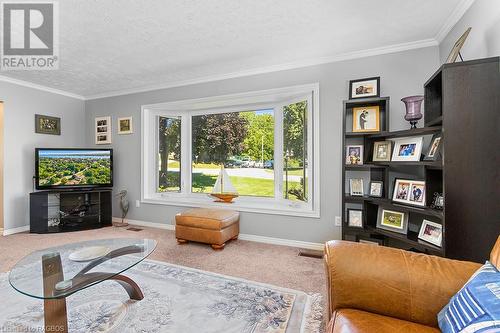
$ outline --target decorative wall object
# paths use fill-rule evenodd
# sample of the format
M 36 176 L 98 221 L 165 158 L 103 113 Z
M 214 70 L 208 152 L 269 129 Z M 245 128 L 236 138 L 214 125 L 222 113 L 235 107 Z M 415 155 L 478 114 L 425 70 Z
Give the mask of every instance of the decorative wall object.
M 35 114 L 35 133 L 44 134 L 57 135 L 61 135 L 61 118 L 43 115 Z
M 416 128 L 416 125 L 418 122 L 423 116 L 421 112 L 421 106 L 423 99 L 424 101 L 424 96 L 409 96 L 407 97 L 401 99 L 401 100 L 405 105 L 406 109 L 405 120 L 409 121 L 412 129 Z
M 471 27 L 469 27 L 456 42 L 453 47 L 445 63 L 454 63 L 459 55 L 460 55 L 461 60 L 463 61 L 462 57 L 461 56 L 460 51 L 464 44 L 471 30 Z
M 383 229 L 403 234 L 407 234 L 408 226 L 408 214 L 403 212 L 396 211 L 390 210 L 380 207 L 378 209 L 377 228 Z
M 395 139 L 394 142 L 394 146 L 392 158 L 392 161 L 420 161 L 422 148 L 423 137 L 419 136 L 418 137 L 414 137 Z
M 409 180 L 403 179 L 396 179 L 393 192 L 393 196 L 392 200 L 395 202 L 398 202 L 416 206 L 425 206 L 426 202 L 425 198 L 426 196 L 426 182 L 424 181 Z
M 380 132 L 380 106 L 373 106 L 359 107 L 353 108 L 353 121 L 352 132 Z
M 346 148 L 346 165 L 363 165 L 363 145 L 348 145 Z
M 372 97 L 380 97 L 380 77 L 371 77 L 373 78 L 368 78 L 353 80 L 349 80 L 349 99 L 365 98 Z
M 442 133 L 436 133 L 432 138 L 432 139 L 425 155 L 424 160 L 428 160 L 433 161 L 439 160 L 441 157 L 441 151 Z
M 120 204 L 120 208 L 122 212 L 121 218 L 121 222 L 114 222 L 113 225 L 119 227 L 125 227 L 129 225 L 129 224 L 125 222 L 125 219 L 129 210 L 129 201 L 127 197 L 127 190 L 120 190 L 122 191 L 118 192 L 116 196 L 119 198 Z
M 133 132 L 133 121 L 132 117 L 121 117 L 123 118 L 118 118 L 118 134 L 122 135 L 125 134 L 132 134 Z
M 373 154 L 372 160 L 375 161 L 389 161 L 391 160 L 392 148 L 392 141 L 379 141 L 374 143 Z
M 435 245 L 441 247 L 442 243 L 442 225 L 434 222 L 429 221 L 424 219 L 421 226 L 419 233 L 418 238 Z
M 111 129 L 112 129 L 111 122 L 111 117 L 107 116 L 108 117 L 99 117 L 95 118 L 95 144 L 99 145 L 104 144 L 111 144 L 112 140 L 111 137 L 112 134 Z
M 347 223 L 349 227 L 354 227 L 363 228 L 363 210 L 355 209 L 347 209 L 348 220 Z

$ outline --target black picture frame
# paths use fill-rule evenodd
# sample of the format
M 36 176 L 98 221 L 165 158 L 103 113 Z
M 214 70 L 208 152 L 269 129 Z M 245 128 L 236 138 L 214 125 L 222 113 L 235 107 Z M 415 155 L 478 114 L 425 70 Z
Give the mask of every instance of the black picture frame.
M 35 114 L 35 133 L 40 134 L 61 135 L 61 118 L 57 117 L 49 116 L 45 115 Z
M 441 133 L 437 133 L 433 135 L 433 136 L 428 147 L 427 148 L 424 158 L 425 161 L 436 161 L 441 160 L 442 154 L 441 152 L 443 139 L 443 134 Z M 435 144 L 436 140 L 438 140 L 437 143 L 436 142 Z
M 370 98 L 375 98 L 380 97 L 380 77 L 370 77 L 368 78 L 358 79 L 349 81 L 349 99 L 353 99 Z M 367 94 L 353 95 L 353 84 L 363 82 L 367 81 L 365 82 L 372 81 L 376 81 L 376 94 Z
M 354 228 L 358 228 L 363 229 L 364 227 L 365 222 L 364 221 L 364 211 L 361 209 L 356 209 L 348 208 L 347 211 L 347 220 L 346 222 L 348 227 Z M 361 226 L 355 226 L 350 224 L 350 212 L 360 212 L 361 214 Z

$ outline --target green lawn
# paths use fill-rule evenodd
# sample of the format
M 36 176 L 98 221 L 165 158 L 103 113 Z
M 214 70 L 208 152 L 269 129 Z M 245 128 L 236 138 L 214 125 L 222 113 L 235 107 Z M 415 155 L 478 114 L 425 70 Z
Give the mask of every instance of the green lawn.
M 239 195 L 253 196 L 274 197 L 274 181 L 271 179 L 265 179 L 246 177 L 240 177 L 230 176 L 230 180 L 238 192 Z M 204 193 L 211 193 L 212 190 L 218 176 L 199 173 L 195 173 L 193 176 L 193 192 Z M 301 186 L 299 182 L 289 182 L 289 188 Z M 296 196 L 290 195 L 290 200 L 295 200 Z M 178 188 L 169 188 L 169 190 L 178 190 Z

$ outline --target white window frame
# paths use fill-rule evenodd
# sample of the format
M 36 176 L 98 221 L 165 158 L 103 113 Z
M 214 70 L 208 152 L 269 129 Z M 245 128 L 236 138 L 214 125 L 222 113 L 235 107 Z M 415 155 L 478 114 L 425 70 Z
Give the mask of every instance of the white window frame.
M 320 205 L 319 134 L 319 83 L 304 85 L 197 99 L 183 100 L 141 106 L 142 127 L 141 150 L 141 203 L 194 207 L 222 207 L 251 212 L 320 218 Z M 264 197 L 242 196 L 237 198 L 234 203 L 230 205 L 216 202 L 206 194 L 192 192 L 192 163 L 191 158 L 192 141 L 191 124 L 192 116 L 253 110 L 260 109 L 275 109 L 275 134 L 274 138 L 275 150 L 274 163 L 275 185 L 275 197 Z M 307 202 L 287 200 L 283 198 L 283 181 L 276 182 L 276 179 L 283 179 L 283 106 L 295 103 L 307 99 L 308 107 L 307 124 L 308 198 Z M 181 192 L 157 192 L 157 161 L 158 133 L 157 128 L 159 116 L 181 118 Z

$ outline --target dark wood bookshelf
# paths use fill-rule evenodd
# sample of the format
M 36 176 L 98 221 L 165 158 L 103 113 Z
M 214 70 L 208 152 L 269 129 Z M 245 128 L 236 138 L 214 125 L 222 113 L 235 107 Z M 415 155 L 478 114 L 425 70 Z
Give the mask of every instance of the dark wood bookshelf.
M 498 126 L 500 103 L 500 57 L 442 65 L 424 85 L 424 127 L 414 129 L 392 130 L 389 125 L 389 97 L 343 101 L 342 232 L 343 239 L 354 241 L 364 238 L 376 238 L 383 240 L 383 245 L 457 259 L 484 262 L 500 232 L 498 220 L 500 213 L 498 180 L 500 176 L 497 162 L 500 158 L 500 149 L 487 149 L 500 140 Z M 442 132 L 441 159 L 436 161 L 394 162 L 372 162 L 373 142 L 392 138 L 418 136 L 431 136 Z M 409 179 L 426 181 L 426 206 L 422 207 L 402 204 L 391 201 L 395 178 L 406 178 L 400 175 L 404 175 Z M 352 107 L 381 105 L 380 133 L 352 133 Z M 406 213 L 409 217 L 409 227 L 406 235 L 377 228 L 377 212 L 380 207 Z M 367 189 L 366 179 L 383 182 L 383 197 L 349 196 L 349 178 L 363 178 Z M 441 247 L 419 240 L 418 235 L 423 219 L 442 224 L 443 230 Z M 346 145 L 364 144 L 363 165 L 345 165 Z M 347 208 L 363 210 L 364 228 L 348 227 L 347 222 Z M 434 193 L 443 193 L 444 205 L 442 210 L 431 208 Z M 429 148 L 424 145 L 422 154 Z

